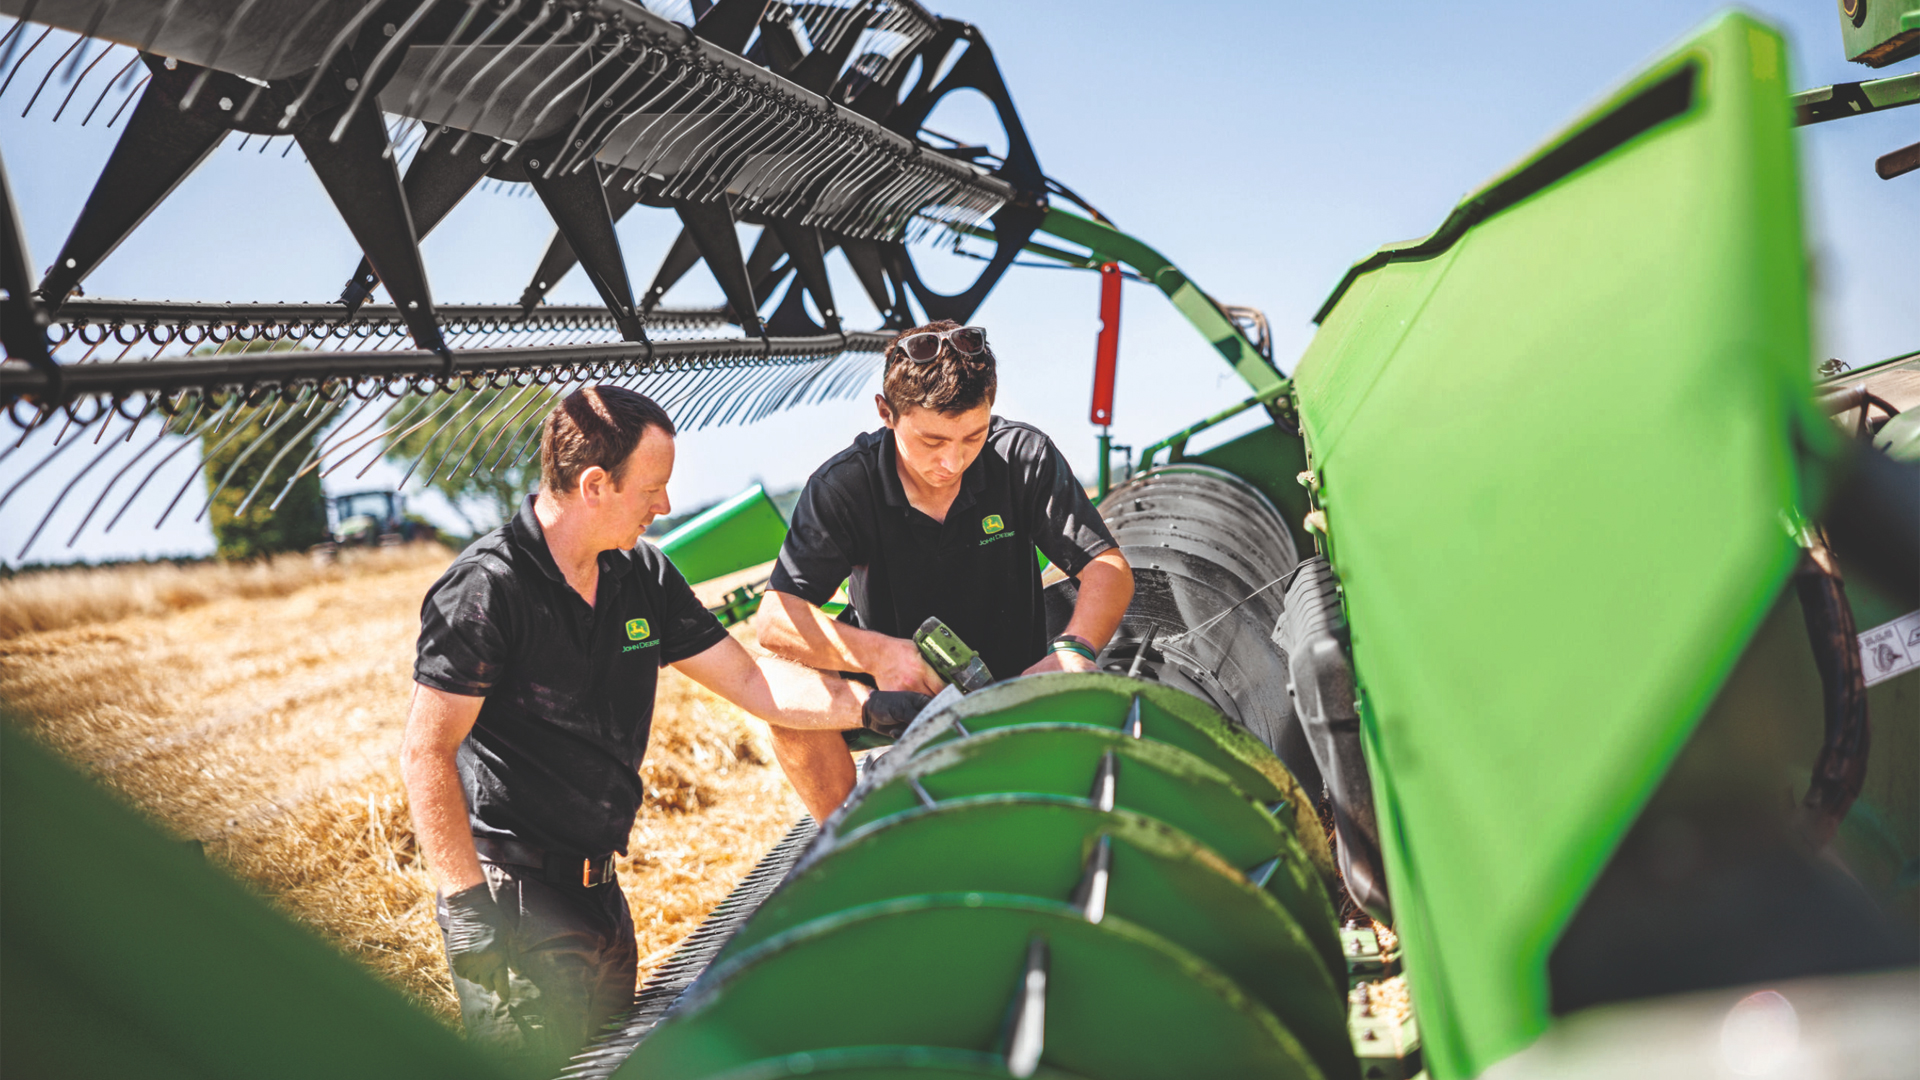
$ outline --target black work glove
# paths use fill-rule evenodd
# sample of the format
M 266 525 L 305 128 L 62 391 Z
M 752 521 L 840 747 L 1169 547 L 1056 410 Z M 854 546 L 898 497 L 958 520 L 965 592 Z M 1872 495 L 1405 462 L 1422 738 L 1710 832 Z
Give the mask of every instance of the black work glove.
M 861 720 L 865 728 L 885 737 L 896 739 L 905 731 L 911 722 L 932 699 L 929 695 L 908 691 L 886 691 L 876 690 L 870 694 L 863 706 Z
M 488 885 L 484 882 L 446 897 L 445 902 L 448 916 L 447 945 L 452 970 L 462 978 L 480 985 L 503 999 L 508 992 L 508 936 L 502 913 L 492 897 Z

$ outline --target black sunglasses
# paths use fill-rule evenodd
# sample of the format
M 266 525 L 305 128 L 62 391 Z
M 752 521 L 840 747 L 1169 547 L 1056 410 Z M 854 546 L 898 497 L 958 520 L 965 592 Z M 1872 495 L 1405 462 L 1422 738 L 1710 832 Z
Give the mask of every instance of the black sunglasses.
M 969 357 L 976 356 L 987 350 L 986 329 L 978 326 L 964 326 L 948 330 L 923 332 L 909 335 L 895 342 L 900 354 L 916 363 L 924 364 L 932 361 L 938 356 L 943 342 L 951 343 L 956 352 Z

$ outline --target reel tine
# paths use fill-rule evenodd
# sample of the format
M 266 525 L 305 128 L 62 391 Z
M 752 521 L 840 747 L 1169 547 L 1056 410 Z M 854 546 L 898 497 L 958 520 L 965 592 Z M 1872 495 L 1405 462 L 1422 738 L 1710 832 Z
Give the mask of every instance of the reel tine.
M 478 427 L 472 439 L 467 441 L 466 448 L 451 469 L 446 470 L 446 479 L 452 479 L 487 429 L 488 424 L 498 419 L 516 401 L 526 393 L 523 387 L 521 393 L 510 398 L 499 387 L 479 392 L 491 394 L 486 405 L 473 417 L 463 429 L 447 441 L 446 447 L 423 481 L 423 485 L 431 486 L 440 480 L 442 470 L 455 449 L 468 432 Z M 493 409 L 490 415 L 486 412 L 489 408 Z
M 400 25 L 376 55 L 360 78 L 358 87 L 328 137 L 328 142 L 337 144 L 344 135 L 354 114 L 358 112 L 378 82 L 380 73 L 393 56 L 408 40 L 421 21 L 437 4 L 440 0 L 421 0 L 412 13 Z
M 545 42 L 538 46 L 512 71 L 495 85 L 476 116 L 476 121 L 484 119 L 491 112 L 501 96 L 527 69 L 575 26 L 579 17 L 576 12 L 569 10 L 562 21 Z M 449 152 L 456 155 L 472 134 L 470 130 L 463 131 Z M 489 156 L 499 149 L 501 143 L 496 140 L 481 157 L 483 161 L 492 160 Z M 550 2 L 542 13 L 541 23 L 551 13 L 553 6 Z
M 163 418 L 159 431 L 153 440 L 143 445 L 139 451 L 108 480 L 67 541 L 67 546 L 71 547 L 76 542 L 84 528 L 92 519 L 122 477 L 148 453 L 163 443 L 168 425 L 167 419 Z M 140 426 L 137 422 L 129 431 L 125 441 L 129 441 Z M 156 398 L 149 401 L 149 410 L 154 402 Z M 144 420 L 147 414 L 143 412 L 140 419 Z
M 52 27 L 48 26 L 27 50 L 20 55 L 19 59 L 8 72 L 4 80 L 0 82 L 0 96 L 4 95 L 14 78 L 25 65 L 27 60 L 52 32 Z M 12 58 L 13 49 L 24 36 L 10 31 L 5 57 L 0 57 L 0 68 L 4 68 Z M 15 32 L 20 30 L 25 24 L 24 16 L 14 27 Z
M 87 67 L 77 79 L 72 80 L 72 84 L 52 118 L 52 122 L 58 122 L 82 85 L 95 68 L 112 53 L 114 46 L 109 44 Z M 110 79 L 107 86 L 110 90 L 112 84 Z
M 119 445 L 117 440 L 108 444 L 77 473 L 63 485 L 15 558 L 22 559 L 36 541 L 66 497 L 76 489 L 90 472 L 117 449 Z M 99 427 L 103 434 L 110 424 L 104 420 Z M 81 440 L 75 439 L 71 445 Z
M 235 517 L 242 515 L 287 454 L 306 440 L 322 424 L 332 418 L 332 409 L 321 409 L 308 424 L 281 448 L 269 462 L 256 482 L 233 512 Z
M 545 0 L 538 15 L 527 23 L 512 39 L 474 73 L 455 95 L 438 122 L 434 126 L 433 138 L 446 129 L 452 117 L 484 76 L 534 34 L 551 15 L 554 9 L 553 0 Z M 476 114 L 476 122 L 492 109 L 489 103 Z M 511 14 L 519 9 L 520 3 L 516 2 L 507 14 Z M 495 20 L 495 27 L 506 20 L 504 15 Z M 463 143 L 466 132 L 459 136 Z
M 213 504 L 242 464 L 263 446 L 267 444 L 280 429 L 296 416 L 296 402 L 285 402 L 289 407 L 272 424 L 250 439 L 213 488 L 201 510 L 193 520 L 197 522 L 204 519 Z M 244 432 L 249 425 L 241 425 L 229 438 Z M 210 465 L 216 449 L 206 456 Z M 278 410 L 279 402 L 269 412 L 270 417 Z
M 27 116 L 53 76 L 59 69 L 61 65 L 87 38 L 77 36 L 71 44 L 58 56 L 48 68 L 21 113 L 22 119 Z M 24 65 L 25 56 L 21 60 Z
M 192 108 L 205 84 L 216 70 L 219 59 L 234 32 L 251 12 L 258 0 L 243 0 L 230 18 L 223 21 L 220 33 L 216 37 L 205 64 L 200 72 L 181 99 L 179 105 L 180 111 L 185 112 Z M 331 50 L 321 62 L 322 69 L 330 62 L 332 55 Z M 286 127 L 283 119 L 282 128 Z
M 299 114 L 318 87 L 320 79 L 330 70 L 334 57 L 358 32 L 367 19 L 382 6 L 381 0 L 370 0 L 342 26 L 323 51 L 307 83 L 277 122 L 278 128 L 285 132 L 290 126 L 293 118 Z M 197 81 L 183 100 L 183 108 L 190 107 L 192 97 L 199 88 L 203 80 Z M 245 0 L 245 5 L 250 6 L 255 0 Z M 237 25 L 239 20 L 237 16 L 230 25 Z
M 486 0 L 467 0 L 467 9 L 448 36 L 445 43 L 436 52 L 399 111 L 402 115 L 417 116 L 416 107 L 423 91 L 431 84 L 437 89 L 441 70 L 447 59 L 454 51 L 457 43 L 485 4 Z M 477 40 L 459 53 L 463 59 L 471 50 Z M 510 14 L 510 10 L 502 13 L 501 19 Z M 482 33 L 482 39 L 488 34 Z
M 110 532 L 153 478 L 177 455 L 195 442 L 219 420 L 221 414 L 235 406 L 237 397 L 231 396 L 197 428 L 187 434 L 175 448 L 160 459 L 128 496 L 127 500 L 103 529 L 103 534 Z M 200 400 L 185 426 L 191 426 L 204 405 L 204 400 Z M 161 438 L 167 434 L 166 427 L 162 428 Z
M 490 455 L 503 436 L 507 434 L 526 411 L 544 400 L 542 396 L 536 395 L 530 400 L 521 406 L 520 410 L 503 425 L 481 453 L 480 459 L 476 461 L 474 471 L 478 472 L 485 468 L 486 458 Z M 535 415 L 543 415 L 537 410 Z M 539 384 L 528 384 L 532 387 Z
M 503 128 L 502 141 L 514 143 L 502 157 L 503 161 L 511 160 L 530 133 L 538 128 L 540 123 L 556 105 L 574 90 L 583 85 L 607 63 L 616 58 L 624 49 L 627 38 L 623 34 L 618 45 L 599 61 L 589 65 L 587 71 L 555 93 L 516 136 L 514 132 L 523 115 L 554 80 L 563 74 L 592 49 L 606 32 L 606 24 L 596 21 L 592 33 L 563 61 L 527 94 Z M 547 175 L 552 175 L 550 162 Z
M 433 449 L 433 442 L 440 432 L 475 404 L 483 400 L 480 394 L 469 392 L 464 401 L 460 401 L 459 408 L 436 425 L 425 439 L 425 444 L 396 485 L 396 489 L 403 489 L 422 461 Z M 406 436 L 427 422 L 421 424 L 398 437 L 388 441 L 388 454 L 398 450 Z M 448 405 L 460 399 L 463 395 L 457 390 L 450 393 Z
M 410 426 L 396 434 L 392 427 L 383 433 L 380 440 L 386 448 L 391 449 L 413 432 L 422 427 L 459 400 L 458 392 L 449 391 L 446 400 Z M 364 477 L 365 473 L 384 456 L 384 452 L 376 455 L 355 475 L 356 479 Z M 432 393 L 424 396 L 430 403 Z
M 16 492 L 43 469 L 63 454 L 68 449 L 82 441 L 78 436 L 95 422 L 103 419 L 112 410 L 103 408 L 100 413 L 83 424 L 73 440 L 61 444 L 56 438 L 56 445 L 45 455 L 22 475 L 4 494 L 0 494 L 0 507 L 4 506 Z M 62 437 L 66 433 L 63 428 Z
M 131 103 L 137 99 L 151 78 L 150 74 L 141 78 L 132 88 L 107 123 L 108 129 L 112 128 L 117 121 Z
M 241 421 L 217 443 L 202 453 L 203 465 L 245 430 L 247 422 Z M 155 523 L 155 528 L 159 527 L 184 495 L 200 471 L 196 468 L 184 482 Z M 217 434 L 228 420 L 238 420 L 241 409 L 237 404 L 223 417 L 215 416 L 212 433 Z M 235 394 L 231 400 L 236 403 L 245 395 Z

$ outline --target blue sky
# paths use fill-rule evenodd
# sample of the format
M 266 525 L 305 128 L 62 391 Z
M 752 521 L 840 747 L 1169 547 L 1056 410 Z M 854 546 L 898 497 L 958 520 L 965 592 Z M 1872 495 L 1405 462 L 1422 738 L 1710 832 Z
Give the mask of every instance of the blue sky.
M 1309 317 L 1347 266 L 1381 244 L 1430 232 L 1462 194 L 1497 173 L 1717 10 L 1714 5 L 1673 0 L 1593 6 L 1523 4 L 1065 3 L 947 0 L 934 9 L 976 23 L 993 46 L 1044 169 L 1171 258 L 1221 301 L 1261 306 L 1272 319 L 1281 366 L 1289 368 L 1311 337 Z M 222 148 L 86 284 L 91 295 L 186 299 L 328 300 L 336 295 L 359 253 L 304 164 Z M 1816 352 L 1858 364 L 1916 347 L 1920 332 L 1920 173 L 1882 182 L 1872 171 L 1874 157 L 1920 138 L 1920 107 L 1802 130 L 1803 181 L 1816 283 Z M 999 412 L 1047 429 L 1083 474 L 1094 469 L 1088 398 L 1098 285 L 1090 273 L 1014 269 L 975 317 L 989 327 L 1003 371 Z M 1127 286 L 1114 436 L 1139 447 L 1244 396 L 1244 388 L 1155 290 Z M 804 408 L 755 425 L 686 434 L 671 495 L 685 507 L 721 498 L 756 480 L 790 487 L 875 420 L 865 400 Z M 18 88 L 0 103 L 0 140 L 35 258 L 44 265 L 59 248 L 118 132 L 19 115 Z M 537 200 L 476 193 L 424 245 L 430 278 L 440 302 L 507 302 L 517 297 L 552 228 Z M 1750 5 L 1788 34 L 1795 87 L 1874 77 L 1843 58 L 1832 0 Z M 163 531 L 146 528 L 154 513 L 103 538 L 94 527 L 70 554 L 90 558 L 210 551 L 210 536 L 178 512 Z M 649 279 L 675 228 L 666 212 L 640 209 L 620 229 L 637 286 Z M 13 562 L 21 544 L 61 478 L 52 468 L 0 512 L 0 557 Z M 854 326 L 878 322 L 844 271 L 835 290 Z M 668 298 L 670 303 L 716 303 L 719 291 L 698 271 Z M 557 302 L 591 302 L 595 294 L 577 271 L 552 294 Z M 964 107 L 931 123 L 964 128 L 973 118 Z M 29 562 L 69 555 L 42 538 Z M 0 461 L 0 489 L 18 479 L 19 466 Z

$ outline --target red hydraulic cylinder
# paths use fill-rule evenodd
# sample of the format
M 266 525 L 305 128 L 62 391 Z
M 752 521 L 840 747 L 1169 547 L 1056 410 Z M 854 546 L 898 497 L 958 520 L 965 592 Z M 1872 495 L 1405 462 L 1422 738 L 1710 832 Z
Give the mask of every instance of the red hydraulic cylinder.
M 1122 277 L 1119 264 L 1110 262 L 1100 265 L 1101 283 L 1100 309 L 1101 327 L 1097 341 L 1091 414 L 1091 422 L 1104 427 L 1111 424 L 1120 326 L 1120 308 Z

